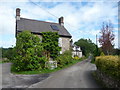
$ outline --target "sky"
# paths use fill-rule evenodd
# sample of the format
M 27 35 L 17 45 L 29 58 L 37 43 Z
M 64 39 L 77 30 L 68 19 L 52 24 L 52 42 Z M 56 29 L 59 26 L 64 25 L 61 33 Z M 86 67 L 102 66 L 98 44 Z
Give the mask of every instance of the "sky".
M 102 23 L 105 22 L 111 21 L 114 27 L 114 29 L 113 31 L 115 35 L 115 41 L 114 39 L 115 47 L 116 48 L 118 48 L 118 5 L 117 0 L 106 2 L 105 0 L 88 0 L 90 1 L 84 0 L 84 3 L 83 0 L 70 0 L 66 1 L 62 0 L 40 0 L 16 0 L 18 1 L 13 0 L 7 1 L 9 0 L 1 0 L 0 3 L 0 46 L 5 48 L 14 47 L 16 42 L 15 33 L 15 23 L 16 19 L 15 18 L 16 12 L 16 8 L 20 8 L 21 10 L 21 17 L 38 20 L 52 22 L 58 23 L 58 18 L 62 16 L 64 17 L 64 26 L 69 32 L 72 36 L 73 42 L 74 42 L 82 38 L 89 39 L 91 39 L 95 44 L 96 42 L 96 34 L 99 38 L 100 34 L 100 31 Z M 99 43 L 98 44 L 100 47 Z

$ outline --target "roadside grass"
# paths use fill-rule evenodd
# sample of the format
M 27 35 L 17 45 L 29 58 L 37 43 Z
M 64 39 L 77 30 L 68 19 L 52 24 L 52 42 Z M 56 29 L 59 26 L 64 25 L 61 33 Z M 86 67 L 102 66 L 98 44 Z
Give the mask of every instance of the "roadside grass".
M 2 61 L 0 61 L 0 64 L 2 64 Z
M 14 74 L 23 74 L 27 75 L 38 74 L 50 73 L 55 72 L 59 70 L 61 70 L 71 66 L 77 63 L 86 59 L 86 57 L 83 57 L 78 60 L 74 60 L 70 63 L 61 68 L 59 67 L 56 68 L 51 70 L 49 69 L 44 69 L 40 71 L 24 71 L 16 72 L 14 68 L 15 68 L 12 64 L 11 68 L 11 72 Z

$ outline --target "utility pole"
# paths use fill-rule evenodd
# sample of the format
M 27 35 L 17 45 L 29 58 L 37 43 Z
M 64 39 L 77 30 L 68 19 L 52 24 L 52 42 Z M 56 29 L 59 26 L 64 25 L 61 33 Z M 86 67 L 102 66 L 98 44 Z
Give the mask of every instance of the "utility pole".
M 97 33 L 96 35 L 96 52 L 97 54 L 94 56 L 98 56 L 98 47 L 97 38 Z
M 97 33 L 96 36 L 96 45 L 98 45 L 97 42 Z

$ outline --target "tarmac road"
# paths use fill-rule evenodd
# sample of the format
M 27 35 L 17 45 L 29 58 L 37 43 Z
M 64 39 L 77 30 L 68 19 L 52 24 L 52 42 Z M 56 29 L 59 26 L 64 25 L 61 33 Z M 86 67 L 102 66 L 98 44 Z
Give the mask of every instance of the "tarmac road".
M 10 72 L 11 64 L 12 63 L 2 63 L 4 64 L 0 64 L 0 68 L 1 67 L 3 68 L 1 69 L 0 70 L 2 73 L 2 88 L 26 88 L 31 85 L 35 83 L 37 83 L 45 79 L 49 76 L 49 74 L 45 74 L 35 75 L 17 75 L 13 74 Z
M 61 70 L 50 75 L 51 76 L 46 79 L 38 83 L 34 84 L 28 87 L 31 88 L 100 88 L 100 87 L 96 82 L 92 76 L 91 72 L 92 73 L 95 69 L 96 71 L 96 69 L 95 65 L 90 63 L 90 58 L 92 57 L 89 57 L 89 59 L 85 60 L 74 65 L 68 68 Z

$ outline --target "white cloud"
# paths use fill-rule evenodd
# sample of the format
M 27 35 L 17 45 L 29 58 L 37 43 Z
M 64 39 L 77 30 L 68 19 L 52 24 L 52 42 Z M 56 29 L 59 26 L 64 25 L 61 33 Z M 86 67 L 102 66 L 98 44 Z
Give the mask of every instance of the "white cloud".
M 46 2 L 44 6 L 44 4 L 43 2 L 38 4 L 42 5 L 40 7 L 33 5 L 35 4 L 29 3 L 21 2 L 13 3 L 7 2 L 9 3 L 2 3 L 1 2 L 0 7 L 2 10 L 0 13 L 1 17 L 0 18 L 1 22 L 0 23 L 2 26 L 0 26 L 0 33 L 3 37 L 3 46 L 5 45 L 9 47 L 10 45 L 14 43 L 15 46 L 15 38 L 13 38 L 15 34 L 15 10 L 17 7 L 21 8 L 21 17 L 28 18 L 30 18 L 40 20 L 50 21 L 54 22 L 58 22 L 58 19 L 46 12 L 48 11 L 54 15 L 58 17 L 64 16 L 65 26 L 70 33 L 72 34 L 74 41 L 75 41 L 81 38 L 86 38 L 86 37 L 91 39 L 95 42 L 94 38 L 96 34 L 98 34 L 102 22 L 110 19 L 113 23 L 117 23 L 117 11 L 118 11 L 117 7 L 117 3 L 105 2 L 107 3 L 99 2 L 94 2 L 96 3 L 91 2 L 91 3 L 89 2 L 84 5 L 83 6 L 81 2 L 73 3 L 58 3 L 60 4 L 54 3 L 53 5 L 55 6 L 50 5 L 52 7 L 48 8 L 49 6 L 50 3 Z M 7 34 L 13 35 L 13 37 L 11 37 L 10 42 L 4 40 L 4 37 L 7 37 Z M 26 1 L 28 2 L 28 0 L 24 0 Z M 43 8 L 40 8 L 41 7 Z

